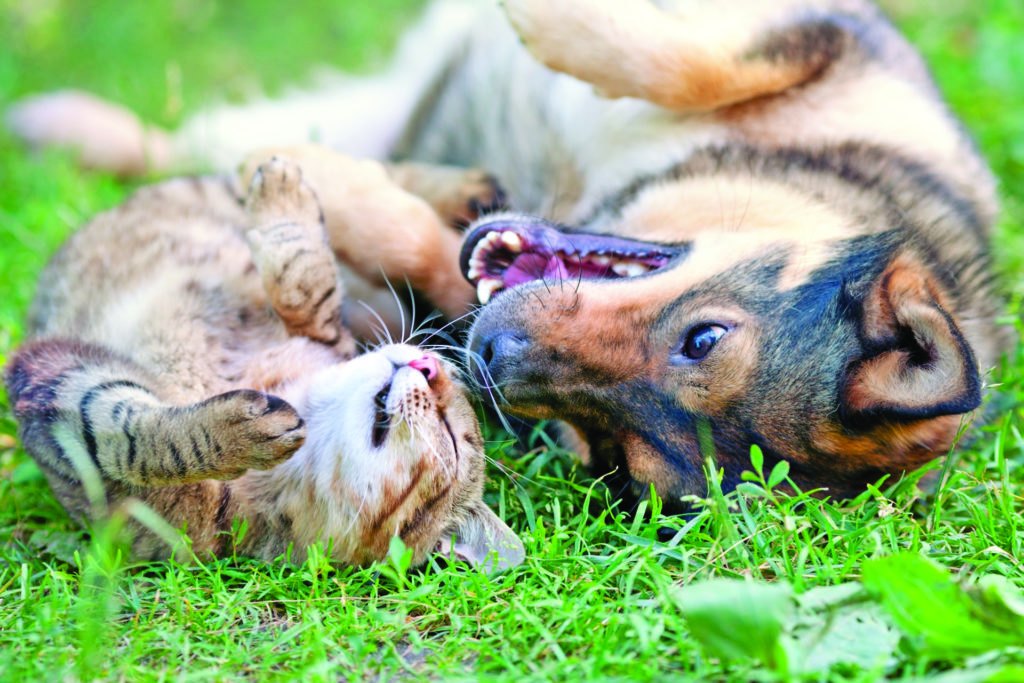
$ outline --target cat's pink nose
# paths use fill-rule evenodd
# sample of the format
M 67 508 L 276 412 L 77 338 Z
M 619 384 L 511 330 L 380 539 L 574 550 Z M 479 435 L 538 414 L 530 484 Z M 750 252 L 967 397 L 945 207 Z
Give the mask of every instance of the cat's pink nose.
M 439 366 L 436 358 L 429 356 L 424 356 L 420 358 L 413 360 L 408 363 L 409 367 L 417 370 L 423 373 L 427 380 L 431 381 L 437 377 L 439 373 Z

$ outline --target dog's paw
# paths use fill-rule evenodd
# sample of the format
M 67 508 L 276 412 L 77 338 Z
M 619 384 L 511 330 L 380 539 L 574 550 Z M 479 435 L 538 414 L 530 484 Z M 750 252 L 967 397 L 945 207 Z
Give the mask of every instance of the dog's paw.
M 501 5 L 507 18 L 523 44 L 536 60 L 550 68 L 560 71 L 565 70 L 568 62 L 572 60 L 572 54 L 579 49 L 585 54 L 588 47 L 586 41 L 592 38 L 591 22 L 601 20 L 601 6 L 577 0 L 502 0 Z
M 528 47 L 534 43 L 538 29 L 543 24 L 545 11 L 542 3 L 535 0 L 500 0 L 500 5 L 508 20 L 521 39 Z
M 267 470 L 286 460 L 304 443 L 306 432 L 305 423 L 291 405 L 278 397 L 251 390 L 236 390 L 213 397 L 203 403 L 209 425 L 208 432 L 216 438 L 218 456 L 215 462 L 215 479 L 235 479 L 249 469 Z
M 473 169 L 466 172 L 462 184 L 458 189 L 452 209 L 450 218 L 452 223 L 458 227 L 465 227 L 475 220 L 484 215 L 506 208 L 507 195 L 497 179 L 492 175 L 480 170 Z
M 5 122 L 12 134 L 30 146 L 37 148 L 57 147 L 69 149 L 78 154 L 79 161 L 84 167 L 126 175 L 140 174 L 151 168 L 160 168 L 166 163 L 169 152 L 168 144 L 163 134 L 156 131 L 147 132 L 138 117 L 129 110 L 84 92 L 67 90 L 26 98 L 12 105 L 5 113 Z
M 297 163 L 280 156 L 275 156 L 259 165 L 250 182 L 247 205 L 254 228 L 266 232 L 281 224 L 307 223 L 319 227 L 322 221 L 319 202 L 313 190 L 303 179 L 303 172 Z

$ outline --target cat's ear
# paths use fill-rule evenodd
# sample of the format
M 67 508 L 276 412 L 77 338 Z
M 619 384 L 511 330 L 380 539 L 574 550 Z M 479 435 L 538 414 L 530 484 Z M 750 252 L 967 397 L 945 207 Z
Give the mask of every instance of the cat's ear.
M 438 551 L 442 556 L 451 557 L 467 562 L 486 571 L 501 571 L 521 564 L 525 558 L 525 552 L 522 543 L 513 531 L 488 508 L 481 500 L 471 506 L 463 523 L 446 531 L 439 544 Z

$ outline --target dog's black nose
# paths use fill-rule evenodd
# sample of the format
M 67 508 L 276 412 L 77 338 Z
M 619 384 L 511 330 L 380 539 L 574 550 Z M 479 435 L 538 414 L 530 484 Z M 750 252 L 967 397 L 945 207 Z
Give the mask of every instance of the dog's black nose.
M 491 386 L 500 382 L 515 366 L 529 346 L 529 340 L 523 335 L 516 332 L 501 330 L 482 338 L 473 350 L 476 355 L 476 361 L 474 369 L 477 381 L 483 386 Z

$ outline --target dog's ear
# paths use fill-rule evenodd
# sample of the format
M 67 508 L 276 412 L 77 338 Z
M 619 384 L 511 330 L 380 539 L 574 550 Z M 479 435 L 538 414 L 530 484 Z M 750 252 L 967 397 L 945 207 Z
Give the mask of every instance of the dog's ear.
M 902 254 L 896 257 L 872 284 L 863 300 L 861 330 L 866 343 L 866 354 L 850 367 L 841 396 L 844 417 L 851 425 L 876 423 L 879 419 L 891 422 L 909 422 L 965 413 L 980 405 L 981 383 L 975 358 L 952 315 L 948 297 L 933 274 L 914 256 Z

